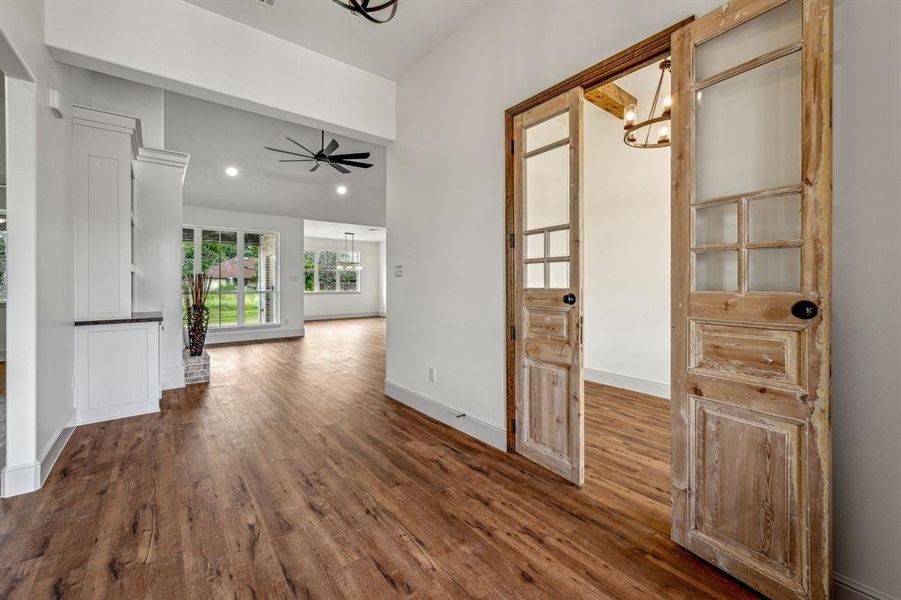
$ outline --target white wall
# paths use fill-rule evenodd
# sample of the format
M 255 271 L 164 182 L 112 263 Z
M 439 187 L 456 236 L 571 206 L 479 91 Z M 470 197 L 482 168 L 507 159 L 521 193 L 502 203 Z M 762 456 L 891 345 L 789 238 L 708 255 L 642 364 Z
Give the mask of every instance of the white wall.
M 99 0 L 47 0 L 46 41 L 57 59 L 67 63 L 135 80 L 150 85 L 316 127 L 327 125 L 331 131 L 347 134 L 356 132 L 374 142 L 394 139 L 395 111 L 395 84 L 386 79 L 296 45 L 180 0 L 142 0 L 122 2 Z
M 507 2 L 491 3 L 398 81 L 397 140 L 389 146 L 388 175 L 388 293 L 391 305 L 387 341 L 387 378 L 393 383 L 497 427 L 504 428 L 504 150 L 503 111 L 514 104 L 688 16 L 719 4 L 716 0 L 697 2 L 518 2 L 514 11 Z M 428 382 L 428 366 L 436 365 L 441 373 L 436 384 Z M 405 264 L 405 278 L 392 277 L 396 264 Z
M 72 66 L 64 66 L 69 80 L 72 97 L 72 103 L 100 110 L 137 118 L 141 121 L 143 145 L 149 148 L 165 149 L 164 134 L 164 93 L 162 89 L 141 84 L 116 77 Z
M 344 293 L 305 293 L 304 308 L 304 319 L 308 320 L 370 316 L 380 315 L 381 270 L 379 260 L 379 242 L 356 242 L 355 246 L 360 251 L 362 267 L 361 274 L 361 292 L 352 294 Z M 344 240 L 314 238 L 304 238 L 304 249 L 331 249 L 344 251 Z
M 622 121 L 586 101 L 584 107 L 584 363 L 587 379 L 669 397 L 670 367 L 670 153 L 668 148 L 641 150 L 624 145 Z
M 303 334 L 303 312 L 304 308 L 303 279 L 304 274 L 303 259 L 303 220 L 297 218 L 187 206 L 183 207 L 183 220 L 185 225 L 214 227 L 248 231 L 275 232 L 279 233 L 279 308 L 280 324 L 276 326 L 256 326 L 220 331 L 210 328 L 207 339 L 209 343 L 214 343 L 299 336 Z
M 36 486 L 40 477 L 40 462 L 74 414 L 73 378 L 74 370 L 74 241 L 72 189 L 72 124 L 68 105 L 64 106 L 65 119 L 54 119 L 46 103 L 50 87 L 68 93 L 66 76 L 43 47 L 43 4 L 38 2 L 4 2 L 0 4 L 0 28 L 37 83 L 9 79 L 7 83 L 9 161 L 7 204 L 11 224 L 9 273 L 7 395 L 8 440 L 7 445 L 7 466 L 3 476 L 4 493 L 20 493 Z
M 838 1 L 835 14 L 834 117 L 834 241 L 833 396 L 834 540 L 836 577 L 843 581 L 846 577 L 896 598 L 901 598 L 901 402 L 901 370 L 898 365 L 901 354 L 901 278 L 897 269 L 901 261 L 901 199 L 897 180 L 901 169 L 901 139 L 887 132 L 901 131 L 901 115 L 896 108 L 901 104 L 901 2 L 858 2 Z M 863 115 L 880 115 L 875 118 L 859 118 Z
M 398 84 L 397 141 L 389 147 L 388 200 L 389 274 L 397 263 L 406 265 L 405 278 L 389 277 L 388 380 L 434 402 L 504 428 L 504 158 L 503 109 L 691 14 L 703 14 L 723 2 L 558 2 L 520 1 L 512 11 L 508 2 L 491 3 L 404 76 Z M 897 183 L 901 140 L 885 132 L 898 131 L 901 4 L 893 1 L 854 2 L 839 0 L 836 7 L 835 156 L 835 269 L 834 410 L 835 568 L 838 580 L 853 579 L 893 597 L 901 597 L 901 518 L 901 470 L 898 465 L 901 418 L 901 373 L 896 364 L 901 351 L 901 322 L 897 317 L 901 296 L 896 266 L 901 260 Z M 441 369 L 437 385 L 428 383 L 428 364 Z

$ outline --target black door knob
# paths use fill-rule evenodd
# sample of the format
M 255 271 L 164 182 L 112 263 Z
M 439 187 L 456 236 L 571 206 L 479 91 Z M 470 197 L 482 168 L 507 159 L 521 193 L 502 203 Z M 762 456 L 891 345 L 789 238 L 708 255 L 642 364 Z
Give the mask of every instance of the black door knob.
M 563 302 L 569 305 L 574 305 L 576 302 L 576 297 L 574 294 L 570 293 L 563 296 Z
M 791 313 L 794 317 L 805 320 L 811 319 L 817 316 L 819 310 L 816 304 L 808 300 L 802 300 L 793 304 L 791 308 Z

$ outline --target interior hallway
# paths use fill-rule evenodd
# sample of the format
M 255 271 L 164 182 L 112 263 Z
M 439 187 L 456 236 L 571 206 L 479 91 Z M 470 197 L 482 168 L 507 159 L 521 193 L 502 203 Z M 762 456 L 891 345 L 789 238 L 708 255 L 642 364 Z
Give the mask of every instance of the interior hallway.
M 384 319 L 308 322 L 304 339 L 212 348 L 213 383 L 165 395 L 162 413 L 78 427 L 42 490 L 0 502 L 0 598 L 140 597 L 375 598 L 399 597 L 558 598 L 753 598 L 752 592 L 670 542 L 659 522 L 668 510 L 668 494 L 659 468 L 667 445 L 655 440 L 656 457 L 640 458 L 629 450 L 629 437 L 659 437 L 659 417 L 641 416 L 646 432 L 610 425 L 604 440 L 589 434 L 588 484 L 581 491 L 526 461 L 490 448 L 384 397 Z M 600 449 L 612 450 L 605 461 L 648 478 L 646 495 L 623 491 L 612 476 L 599 477 Z M 655 509 L 638 520 L 628 503 L 639 500 Z M 588 431 L 598 431 L 596 420 L 590 407 Z M 626 397 L 620 411 L 634 410 Z

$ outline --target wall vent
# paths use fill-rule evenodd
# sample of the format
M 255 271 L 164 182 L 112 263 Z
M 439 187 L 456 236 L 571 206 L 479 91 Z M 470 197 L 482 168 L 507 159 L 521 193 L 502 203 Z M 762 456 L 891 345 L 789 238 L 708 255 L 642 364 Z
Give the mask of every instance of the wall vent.
M 253 0 L 256 4 L 268 7 L 269 8 L 274 8 L 275 4 L 275 0 Z

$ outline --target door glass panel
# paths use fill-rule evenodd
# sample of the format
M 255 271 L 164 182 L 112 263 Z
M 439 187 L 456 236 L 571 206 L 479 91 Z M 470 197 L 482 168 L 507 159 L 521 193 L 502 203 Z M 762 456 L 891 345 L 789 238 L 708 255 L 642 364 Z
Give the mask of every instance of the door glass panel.
M 569 223 L 569 146 L 562 146 L 552 150 L 527 158 L 525 162 L 526 188 L 526 212 L 525 226 L 527 230 Z
M 537 233 L 539 234 L 527 235 L 526 238 L 526 249 L 525 258 L 544 258 L 544 243 L 545 233 Z
M 801 235 L 801 197 L 798 193 L 793 195 L 759 199 L 749 201 L 748 208 L 748 214 L 749 240 L 753 242 L 800 239 Z
M 695 209 L 695 245 L 719 244 L 732 244 L 738 242 L 738 203 L 725 204 Z
M 560 257 L 569 256 L 569 230 L 561 230 L 549 232 L 549 257 Z
M 530 127 L 525 130 L 525 149 L 527 153 L 558 141 L 565 139 L 569 136 L 569 112 L 564 113 Z
M 569 288 L 570 274 L 568 261 L 563 261 L 561 262 L 554 262 L 548 263 L 549 267 L 549 288 L 564 289 Z
M 698 46 L 695 57 L 696 80 L 701 80 L 779 48 L 800 41 L 802 30 L 801 0 L 790 1 L 751 20 Z
M 703 89 L 696 94 L 696 201 L 780 187 L 799 183 L 801 168 L 801 103 L 800 52 L 795 53 Z
M 801 248 L 774 248 L 752 249 L 748 250 L 748 278 L 748 289 L 752 291 L 782 291 L 787 292 L 800 291 L 801 259 Z
M 525 274 L 526 288 L 544 288 L 545 286 L 544 277 L 545 263 L 530 263 L 530 264 L 525 265 L 526 276 Z
M 738 251 L 726 251 L 695 253 L 695 289 L 703 291 L 737 291 Z

